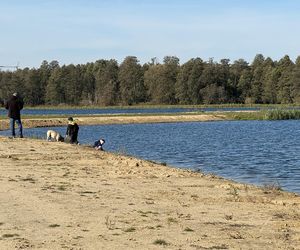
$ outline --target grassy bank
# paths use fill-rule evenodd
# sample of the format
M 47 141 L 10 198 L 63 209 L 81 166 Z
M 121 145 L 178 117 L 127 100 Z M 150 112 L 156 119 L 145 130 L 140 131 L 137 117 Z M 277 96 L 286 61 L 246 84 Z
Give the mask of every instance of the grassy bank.
M 226 120 L 264 120 L 266 119 L 266 115 L 267 111 L 266 111 L 262 110 L 264 111 L 246 112 L 219 112 L 217 113 L 225 117 Z
M 290 109 L 270 109 L 268 110 L 264 110 L 252 112 L 220 112 L 219 114 L 223 115 L 226 119 L 231 120 L 285 120 L 296 119 L 300 119 L 300 110 Z
M 265 118 L 268 120 L 283 120 L 296 119 L 300 119 L 300 110 L 287 110 L 278 109 L 274 110 L 270 110 L 266 113 Z

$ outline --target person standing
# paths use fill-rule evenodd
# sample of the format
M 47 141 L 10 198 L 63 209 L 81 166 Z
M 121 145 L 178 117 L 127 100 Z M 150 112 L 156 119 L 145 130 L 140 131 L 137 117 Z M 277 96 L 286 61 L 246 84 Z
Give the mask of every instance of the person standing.
M 23 138 L 23 129 L 21 120 L 21 116 L 20 112 L 23 108 L 24 103 L 22 99 L 18 94 L 19 93 L 13 93 L 13 94 L 10 99 L 6 102 L 5 107 L 8 111 L 8 116 L 10 119 L 10 126 L 12 137 L 16 137 L 15 128 L 15 123 L 17 123 L 19 132 L 19 137 L 22 138 Z
M 68 124 L 67 128 L 65 141 L 70 143 L 73 144 L 79 144 L 78 141 L 78 136 L 79 126 L 74 121 L 72 117 L 69 117 L 68 120 Z

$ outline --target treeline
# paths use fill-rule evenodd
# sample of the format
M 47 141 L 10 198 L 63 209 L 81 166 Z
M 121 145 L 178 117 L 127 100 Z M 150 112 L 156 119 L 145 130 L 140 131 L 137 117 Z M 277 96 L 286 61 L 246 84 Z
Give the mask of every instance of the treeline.
M 5 100 L 14 92 L 20 93 L 26 105 L 57 105 L 61 104 L 74 105 L 131 105 L 143 103 L 156 104 L 217 104 L 230 103 L 287 104 L 300 103 L 300 56 L 294 62 L 286 55 L 277 62 L 258 53 L 251 64 L 242 59 L 237 60 L 232 63 L 227 59 L 223 59 L 218 62 L 212 60 L 204 61 L 200 58 L 194 58 L 181 65 L 177 57 L 166 56 L 161 64 L 154 58 L 148 63 L 141 65 L 136 57 L 128 55 L 120 65 L 116 60 L 101 60 L 91 63 L 76 65 L 66 65 L 60 66 L 57 61 L 48 62 L 44 61 L 39 68 L 27 68 L 14 71 L 0 71 L 0 99 Z

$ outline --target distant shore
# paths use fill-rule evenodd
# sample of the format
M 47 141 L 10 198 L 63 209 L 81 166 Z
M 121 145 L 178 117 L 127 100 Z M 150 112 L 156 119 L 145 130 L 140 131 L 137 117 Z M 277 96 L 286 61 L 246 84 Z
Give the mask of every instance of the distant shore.
M 281 110 L 288 109 L 299 108 L 300 104 L 289 105 L 285 104 L 222 104 L 200 105 L 164 105 L 140 104 L 142 105 L 128 106 L 95 106 L 91 105 L 87 106 L 76 106 L 64 105 L 50 106 L 46 105 L 30 107 L 26 107 L 29 109 L 36 110 L 50 109 L 61 110 L 86 110 L 101 109 L 105 110 L 110 109 L 129 109 L 133 110 L 140 109 L 181 109 L 200 109 L 194 112 L 170 113 L 139 113 L 117 114 L 90 114 L 74 116 L 81 125 L 121 124 L 136 123 L 148 123 L 171 122 L 211 121 L 230 120 L 264 120 L 269 109 Z M 23 126 L 26 128 L 56 126 L 65 126 L 66 124 L 67 115 L 44 114 L 46 115 L 22 115 Z M 224 111 L 220 110 L 216 112 L 201 112 L 201 110 L 206 108 L 214 108 L 218 109 L 229 108 L 259 108 L 262 110 L 254 111 L 249 110 L 229 111 Z M 3 115 L 0 118 L 0 130 L 4 130 L 9 128 L 9 119 Z M 300 111 L 297 111 L 297 115 L 289 113 L 284 115 L 290 119 L 300 119 Z M 281 119 L 283 115 L 276 116 L 276 114 L 274 119 Z
M 11 139 L 0 136 L 0 248 L 7 249 L 124 249 L 201 249 L 300 249 L 300 197 L 295 194 L 281 191 L 275 187 L 269 186 L 262 188 L 238 183 L 214 176 L 170 167 L 119 154 L 97 151 L 92 148 L 33 139 Z
M 204 121 L 214 121 L 225 120 L 225 116 L 221 114 L 214 114 L 194 113 L 196 114 L 190 113 L 192 114 L 179 114 L 147 115 L 107 115 L 78 116 L 74 116 L 76 122 L 80 125 L 94 125 L 117 124 L 142 123 L 181 122 Z M 44 116 L 46 117 L 28 118 L 22 118 L 22 121 L 24 128 L 44 127 L 61 126 L 67 126 L 67 117 L 56 117 L 54 116 L 50 117 Z M 0 130 L 4 130 L 9 129 L 9 118 L 4 118 L 0 120 Z

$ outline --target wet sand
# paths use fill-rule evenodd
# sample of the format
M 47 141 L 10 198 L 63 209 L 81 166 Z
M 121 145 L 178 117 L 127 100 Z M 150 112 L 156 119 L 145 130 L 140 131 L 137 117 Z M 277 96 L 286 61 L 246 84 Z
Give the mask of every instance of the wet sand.
M 31 139 L 12 139 L 0 137 L 0 249 L 211 249 L 300 249 L 300 197 L 294 194 L 280 191 L 273 187 L 259 188 L 226 180 L 213 175 L 207 175 L 165 166 L 123 155 L 97 151 L 88 147 Z

